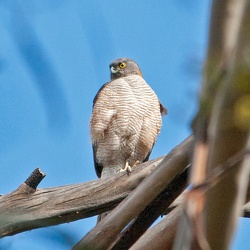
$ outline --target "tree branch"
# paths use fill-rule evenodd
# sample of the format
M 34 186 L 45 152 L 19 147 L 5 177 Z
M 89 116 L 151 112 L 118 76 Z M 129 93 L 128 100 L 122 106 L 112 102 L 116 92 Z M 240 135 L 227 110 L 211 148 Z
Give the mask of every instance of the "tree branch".
M 165 157 L 164 156 L 139 165 L 132 170 L 132 174 L 128 177 L 125 173 L 118 174 L 111 178 L 101 179 L 84 183 L 52 188 L 47 188 L 36 190 L 34 189 L 43 176 L 42 174 L 38 174 L 39 170 L 35 170 L 32 176 L 30 177 L 14 191 L 9 194 L 4 195 L 0 197 L 0 238 L 5 236 L 12 235 L 25 231 L 37 228 L 49 226 L 69 222 L 88 217 L 93 216 L 111 209 L 117 205 L 122 200 L 133 190 L 137 187 L 142 180 L 152 172 Z M 28 186 L 26 183 L 31 184 L 32 187 Z
M 196 139 L 191 175 L 191 182 L 193 186 L 203 186 L 214 173 L 217 167 L 245 148 L 250 127 L 249 110 L 249 86 L 250 77 L 248 64 L 245 54 L 250 48 L 249 41 L 249 20 L 250 2 L 243 0 L 236 1 L 232 0 L 225 0 L 221 1 L 213 1 L 208 54 L 203 80 L 199 111 L 196 122 L 195 141 Z M 226 178 L 219 178 L 219 181 L 205 192 L 202 188 L 190 191 L 188 195 L 184 215 L 186 219 L 181 220 L 175 249 L 228 249 L 231 241 L 242 203 L 245 197 L 248 181 L 249 168 L 242 164 L 244 156 L 238 161 L 233 168 L 228 167 Z
M 181 206 L 178 206 L 177 208 L 172 211 L 156 225 L 143 234 L 139 239 L 130 249 L 131 250 L 139 250 L 144 249 L 142 250 L 161 249 L 173 249 L 173 244 L 177 229 L 179 221 L 183 213 L 183 210 Z
M 189 169 L 190 164 L 188 167 L 170 183 L 166 189 L 151 202 L 149 206 L 147 206 L 139 216 L 120 234 L 116 240 L 115 245 L 110 248 L 113 250 L 120 250 L 124 249 L 124 250 L 128 249 L 136 242 L 138 238 L 142 236 L 145 231 L 150 227 L 157 218 L 163 214 L 169 206 L 182 192 L 187 186 L 187 182 Z
M 41 172 L 42 171 L 38 168 L 36 168 L 26 180 L 25 183 L 28 187 L 32 188 L 34 192 L 35 192 L 38 186 L 43 179 L 46 175 L 45 173 Z
M 170 152 L 170 153 L 159 165 L 152 175 L 144 181 L 142 183 L 129 197 L 121 203 L 89 232 L 73 249 L 108 249 L 113 243 L 118 234 L 123 230 L 130 221 L 143 211 L 145 207 L 149 205 L 151 201 L 157 197 L 178 174 L 182 173 L 188 164 L 189 158 L 193 148 L 193 138 L 189 137 L 180 145 Z

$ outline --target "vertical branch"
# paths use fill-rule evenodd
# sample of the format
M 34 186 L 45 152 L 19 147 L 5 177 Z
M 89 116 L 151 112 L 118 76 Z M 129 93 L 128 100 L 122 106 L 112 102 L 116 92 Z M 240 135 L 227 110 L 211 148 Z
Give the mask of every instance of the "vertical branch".
M 225 49 L 230 57 L 230 71 L 226 79 L 222 82 L 222 86 L 217 95 L 213 112 L 209 126 L 210 139 L 209 144 L 210 149 L 207 170 L 209 176 L 216 166 L 224 162 L 229 158 L 241 150 L 246 146 L 250 125 L 250 113 L 249 109 L 250 91 L 249 85 L 250 81 L 250 64 L 246 56 L 247 50 L 249 56 L 250 46 L 250 19 L 249 15 L 250 9 L 250 1 L 245 1 L 230 1 L 228 6 L 229 10 L 229 20 L 226 27 L 226 35 Z M 214 188 L 210 189 L 207 195 L 207 211 L 205 215 L 207 236 L 208 241 L 212 249 L 228 249 L 232 238 L 242 203 L 245 198 L 249 170 L 244 167 L 241 161 Z M 232 30 L 230 34 L 230 27 Z
M 194 123 L 194 132 L 196 141 L 193 162 L 193 166 L 190 180 L 193 186 L 201 186 L 212 173 L 217 166 L 223 163 L 229 158 L 244 148 L 250 126 L 250 115 L 246 108 L 247 104 L 246 97 L 247 95 L 249 103 L 250 91 L 249 85 L 250 79 L 250 66 L 246 59 L 245 52 L 250 50 L 250 45 L 249 28 L 250 20 L 248 14 L 250 10 L 249 6 L 250 2 L 243 0 L 225 0 L 221 1 L 213 1 L 211 20 L 209 46 L 207 60 L 204 71 L 204 77 L 200 100 L 200 109 Z M 239 205 L 241 201 L 239 194 L 239 190 L 245 190 L 240 181 L 243 177 L 242 172 L 246 173 L 238 162 L 238 167 L 232 168 L 227 175 L 216 185 L 207 192 L 199 188 L 189 192 L 186 203 L 186 217 L 182 218 L 179 233 L 175 245 L 176 249 L 180 249 L 185 245 L 186 249 L 228 249 L 234 229 Z M 241 85 L 244 81 L 244 87 Z M 244 128 L 240 125 L 244 124 Z

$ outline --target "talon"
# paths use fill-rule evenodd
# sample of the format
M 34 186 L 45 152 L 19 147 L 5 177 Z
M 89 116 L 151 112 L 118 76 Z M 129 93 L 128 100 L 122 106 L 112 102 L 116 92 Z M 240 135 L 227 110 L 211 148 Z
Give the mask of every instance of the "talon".
M 130 164 L 129 166 L 128 162 L 126 162 L 125 167 L 120 169 L 119 172 L 123 172 L 126 171 L 128 176 L 129 174 L 130 176 L 131 170 L 132 170 Z
M 138 160 L 137 159 L 133 166 L 135 166 L 139 164 L 141 162 Z

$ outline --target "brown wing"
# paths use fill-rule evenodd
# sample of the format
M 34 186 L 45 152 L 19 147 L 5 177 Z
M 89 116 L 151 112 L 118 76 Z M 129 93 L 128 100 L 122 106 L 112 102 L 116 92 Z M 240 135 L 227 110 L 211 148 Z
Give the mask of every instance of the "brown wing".
M 95 171 L 99 179 L 101 176 L 102 171 L 103 167 L 101 163 L 100 165 L 97 161 L 96 156 L 97 147 L 98 147 L 97 143 L 92 143 L 93 157 L 94 164 L 95 168 Z M 108 83 L 105 83 L 99 90 L 95 96 L 93 100 L 93 104 L 92 109 L 94 109 L 95 105 L 95 104 L 98 100 L 98 98 L 99 98 L 102 91 Z
M 167 108 L 164 107 L 160 101 L 159 100 L 160 107 L 160 111 L 162 116 L 165 115 L 169 114 L 168 113 L 168 112 Z
M 93 157 L 95 169 L 96 174 L 98 177 L 99 179 L 101 176 L 101 175 L 103 167 L 100 163 L 99 165 L 98 162 L 96 160 L 96 147 L 93 143 L 92 145 L 93 153 Z
M 92 107 L 93 109 L 96 102 L 98 99 L 98 97 L 101 92 L 105 87 L 108 83 L 105 83 L 98 91 L 93 100 L 93 105 Z

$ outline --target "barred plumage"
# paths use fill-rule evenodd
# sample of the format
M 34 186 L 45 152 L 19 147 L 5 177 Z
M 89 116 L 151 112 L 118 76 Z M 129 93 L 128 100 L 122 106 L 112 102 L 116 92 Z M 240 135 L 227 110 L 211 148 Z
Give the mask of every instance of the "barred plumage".
M 93 145 L 95 168 L 98 177 L 100 177 L 104 168 L 108 168 L 112 166 L 119 168 L 123 168 L 127 162 L 131 167 L 137 162 L 143 162 L 148 159 L 157 137 L 160 131 L 162 123 L 161 114 L 168 112 L 161 104 L 155 93 L 143 78 L 139 66 L 133 60 L 126 58 L 120 58 L 110 63 L 111 77 L 111 81 L 103 86 L 97 94 L 94 100 L 93 110 L 90 123 L 91 140 Z

